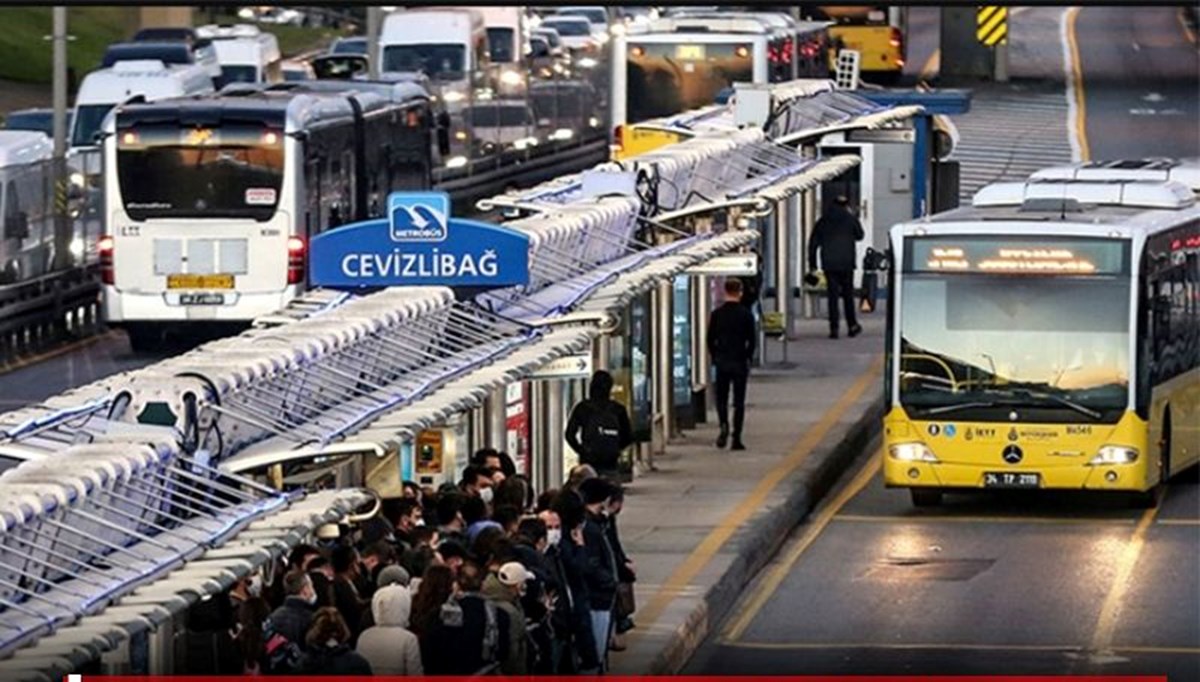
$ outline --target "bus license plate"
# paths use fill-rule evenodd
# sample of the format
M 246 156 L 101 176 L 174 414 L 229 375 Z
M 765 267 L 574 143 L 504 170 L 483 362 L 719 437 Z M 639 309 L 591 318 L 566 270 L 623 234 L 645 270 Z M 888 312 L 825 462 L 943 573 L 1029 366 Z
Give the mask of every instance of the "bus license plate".
M 173 274 L 167 276 L 167 289 L 234 289 L 234 276 L 230 274 Z
M 179 299 L 180 305 L 223 305 L 225 301 L 225 296 L 221 293 L 212 293 L 205 292 L 201 293 L 186 293 L 180 295 Z
M 1040 488 L 1040 474 L 1036 473 L 1004 472 L 985 472 L 984 477 L 984 488 Z

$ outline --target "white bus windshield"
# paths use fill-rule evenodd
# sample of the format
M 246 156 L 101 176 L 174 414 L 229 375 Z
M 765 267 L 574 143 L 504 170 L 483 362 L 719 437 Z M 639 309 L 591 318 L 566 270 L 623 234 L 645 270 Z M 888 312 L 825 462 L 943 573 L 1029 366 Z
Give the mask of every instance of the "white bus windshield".
M 110 104 L 95 104 L 91 105 L 79 105 L 75 115 L 74 128 L 70 145 L 77 147 L 83 147 L 92 146 L 97 144 L 96 136 L 100 131 L 105 117 L 114 105 Z
M 630 43 L 627 63 L 626 122 L 633 123 L 671 115 L 713 104 L 721 91 L 734 83 L 753 80 L 753 47 L 750 43 L 636 44 Z
M 226 125 L 213 129 L 185 129 L 168 125 L 148 125 L 118 131 L 117 164 L 119 189 L 126 211 L 132 219 L 241 217 L 265 221 L 274 215 L 282 182 L 284 165 L 282 133 L 253 125 Z
M 933 272 L 923 266 L 906 269 L 901 286 L 899 382 L 901 404 L 916 417 L 938 415 L 960 419 L 1007 420 L 1010 410 L 1018 410 L 1024 418 L 1045 421 L 1115 421 L 1127 405 L 1130 378 L 1129 333 L 1131 279 L 1124 267 L 1104 269 L 1102 264 L 1092 273 L 1045 274 L 1046 265 L 1036 265 L 1044 274 L 989 274 L 972 267 L 960 267 L 967 272 Z M 1025 253 L 1036 257 L 1006 263 L 1009 268 L 1033 268 L 1032 263 L 1044 263 L 1052 250 Z M 1118 242 L 1110 242 L 1120 263 L 1127 248 Z M 976 261 L 993 269 L 994 260 Z
M 431 79 L 441 81 L 462 80 L 465 76 L 465 46 L 460 44 L 411 44 L 407 45 L 390 45 L 384 48 L 383 72 L 423 72 Z
M 507 27 L 488 27 L 486 31 L 488 40 L 490 61 L 497 63 L 508 63 L 516 61 L 517 57 L 514 53 L 515 32 L 513 28 Z

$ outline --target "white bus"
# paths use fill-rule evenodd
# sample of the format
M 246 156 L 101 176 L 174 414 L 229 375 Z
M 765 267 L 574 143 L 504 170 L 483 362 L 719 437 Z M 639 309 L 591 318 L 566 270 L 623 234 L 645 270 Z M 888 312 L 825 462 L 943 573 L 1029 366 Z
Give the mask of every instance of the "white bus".
M 1051 179 L 988 186 L 975 195 L 971 206 L 895 226 L 890 236 L 896 263 L 888 289 L 885 388 L 889 409 L 885 419 L 884 475 L 887 486 L 911 488 L 914 505 L 938 504 L 944 491 L 998 488 L 1121 491 L 1139 505 L 1156 503 L 1154 489 L 1171 476 L 1200 462 L 1200 293 L 1200 212 L 1192 189 L 1181 183 L 1119 179 L 1139 174 L 1118 172 L 1098 181 Z M 1074 174 L 1061 169 L 1047 175 Z
M 0 285 L 23 281 L 46 274 L 51 268 L 54 258 L 53 186 L 52 145 L 50 138 L 40 132 L 19 130 L 0 130 L 0 216 L 3 222 L 0 228 Z
M 197 28 L 197 35 L 211 40 L 220 69 L 220 76 L 214 79 L 216 87 L 220 88 L 230 83 L 274 83 L 283 81 L 282 66 L 282 55 L 275 34 L 263 32 L 253 25 L 210 25 Z
M 780 82 L 804 77 L 824 78 L 828 72 L 823 57 L 827 48 L 827 23 L 796 23 L 773 13 L 698 13 L 653 21 L 646 31 L 617 36 L 613 53 L 612 77 L 612 125 L 617 126 L 668 116 L 715 103 L 722 91 L 730 90 L 734 82 Z
M 447 8 L 398 11 L 388 14 L 383 24 L 379 40 L 380 73 L 425 73 L 449 113 L 457 113 L 481 91 L 492 91 L 487 74 L 490 63 L 487 32 L 481 15 L 477 11 Z
M 103 310 L 108 324 L 126 329 L 135 348 L 154 346 L 166 326 L 179 327 L 186 323 L 246 323 L 287 303 L 305 288 L 309 237 L 340 224 L 382 215 L 388 192 L 401 189 L 424 189 L 430 187 L 432 117 L 426 92 L 413 84 L 314 81 L 228 91 L 217 96 L 119 107 L 107 124 L 104 145 L 107 232 L 100 245 Z

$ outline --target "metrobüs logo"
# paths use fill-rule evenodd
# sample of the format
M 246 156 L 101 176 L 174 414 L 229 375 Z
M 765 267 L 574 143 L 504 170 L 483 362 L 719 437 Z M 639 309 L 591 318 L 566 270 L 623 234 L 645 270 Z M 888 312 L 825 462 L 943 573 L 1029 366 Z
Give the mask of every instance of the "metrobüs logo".
M 447 235 L 447 225 L 450 215 L 450 200 L 447 194 L 439 192 L 415 192 L 411 193 L 394 193 L 388 197 L 388 216 L 391 240 L 398 242 L 433 242 L 445 240 Z

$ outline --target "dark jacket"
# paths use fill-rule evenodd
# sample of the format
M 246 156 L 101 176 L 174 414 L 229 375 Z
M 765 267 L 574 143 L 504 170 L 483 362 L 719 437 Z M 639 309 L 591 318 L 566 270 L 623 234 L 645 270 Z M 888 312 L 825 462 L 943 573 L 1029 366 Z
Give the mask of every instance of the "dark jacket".
M 617 568 L 617 578 L 619 583 L 635 583 L 636 577 L 632 571 L 627 567 L 628 557 L 624 551 L 619 536 L 615 515 L 608 517 L 605 529 L 606 535 L 613 550 Z
M 588 513 L 583 527 L 584 545 L 587 561 L 587 571 L 585 575 L 588 588 L 590 608 L 595 611 L 611 610 L 614 606 L 617 586 L 617 567 L 615 555 L 606 531 L 607 521 L 603 515 Z
M 323 676 L 369 676 L 373 674 L 370 664 L 365 658 L 350 648 L 348 644 L 342 644 L 335 647 L 323 647 L 317 650 L 309 652 L 304 669 L 305 674 Z
M 332 588 L 335 606 L 351 630 L 351 646 L 355 645 L 363 619 L 364 604 L 354 583 L 347 576 L 338 576 L 333 582 Z
M 714 364 L 718 369 L 730 371 L 743 371 L 747 369 L 756 349 L 756 325 L 753 315 L 748 308 L 740 303 L 728 301 L 712 312 L 707 332 L 706 343 Z
M 574 657 L 579 669 L 593 669 L 600 665 L 592 632 L 590 598 L 587 584 L 588 562 L 586 548 L 577 545 L 567 536 L 547 554 L 561 574 L 564 590 L 560 593 L 556 608 L 556 617 L 563 626 L 558 630 L 570 637 Z
M 566 441 L 579 457 L 581 462 L 603 470 L 612 470 L 617 468 L 620 453 L 633 443 L 632 428 L 628 414 L 623 405 L 611 399 L 612 381 L 610 376 L 594 377 L 589 386 L 589 398 L 575 406 L 569 418 L 565 434 Z M 618 427 L 618 432 L 615 439 L 604 439 L 612 444 L 606 447 L 592 442 L 591 430 L 587 427 L 596 416 L 600 412 L 610 412 Z
M 461 612 L 461 621 L 449 620 L 444 606 L 442 618 L 420 638 L 422 663 L 426 675 L 473 675 L 490 664 L 503 662 L 508 650 L 506 643 L 510 641 L 508 614 L 477 593 L 466 593 L 455 601 Z M 487 630 L 487 608 L 491 608 L 495 618 L 495 640 L 488 656 L 484 655 L 484 643 Z
M 818 269 L 817 254 L 820 250 L 820 266 L 822 270 L 837 272 L 853 271 L 856 266 L 856 252 L 855 243 L 864 239 L 864 230 L 858 219 L 845 207 L 835 204 L 818 220 L 811 235 L 808 248 L 808 262 L 810 270 Z
M 301 648 L 305 647 L 305 637 L 313 618 L 314 607 L 298 596 L 287 596 L 283 604 L 270 614 L 269 618 L 271 631 L 281 635 Z

